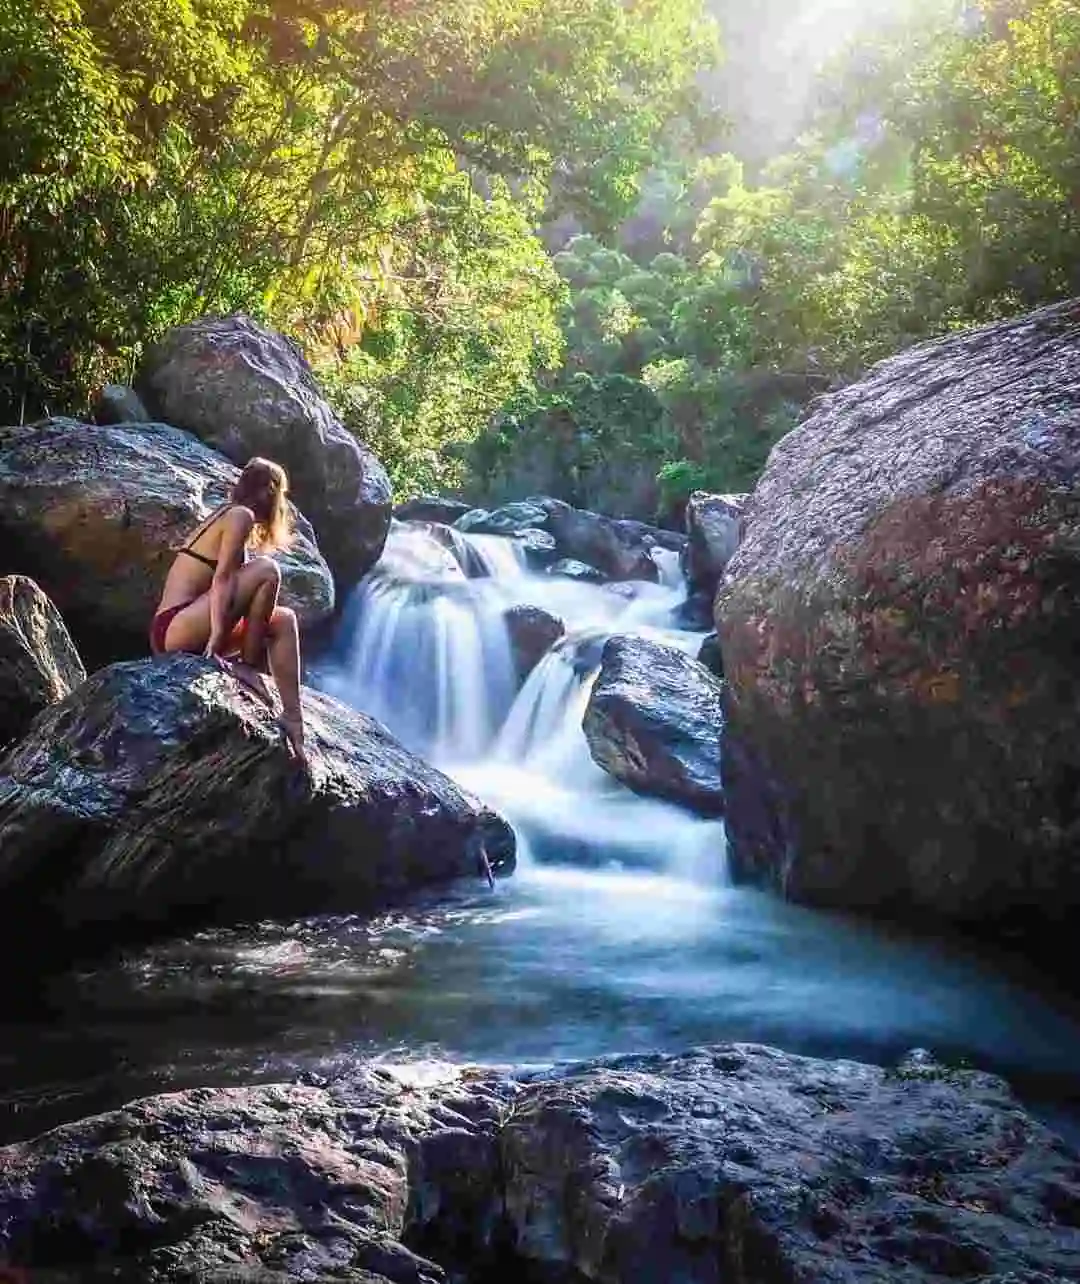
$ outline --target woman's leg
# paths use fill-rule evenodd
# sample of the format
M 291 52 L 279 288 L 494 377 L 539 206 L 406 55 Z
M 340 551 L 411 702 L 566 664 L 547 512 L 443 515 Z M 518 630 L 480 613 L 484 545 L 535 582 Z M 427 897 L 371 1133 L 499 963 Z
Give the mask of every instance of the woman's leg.
M 237 571 L 228 622 L 231 629 L 250 613 L 262 590 L 264 617 L 261 627 L 265 638 L 266 625 L 274 606 L 265 611 L 266 585 L 272 585 L 275 602 L 280 581 L 280 571 L 276 563 L 267 558 L 255 558 Z M 210 616 L 209 595 L 207 591 L 175 615 L 169 625 L 163 641 L 165 652 L 186 652 L 202 654 L 210 637 Z
M 268 651 L 271 671 L 278 688 L 282 703 L 282 725 L 297 757 L 306 762 L 303 721 L 300 692 L 299 630 L 295 613 L 289 608 L 277 607 L 270 618 Z
M 247 565 L 264 564 L 261 573 L 264 577 L 259 584 L 244 615 L 245 623 L 240 652 L 242 663 L 256 671 L 264 670 L 267 659 L 267 651 L 270 620 L 277 607 L 281 581 L 281 573 L 278 564 L 267 558 L 257 558 Z

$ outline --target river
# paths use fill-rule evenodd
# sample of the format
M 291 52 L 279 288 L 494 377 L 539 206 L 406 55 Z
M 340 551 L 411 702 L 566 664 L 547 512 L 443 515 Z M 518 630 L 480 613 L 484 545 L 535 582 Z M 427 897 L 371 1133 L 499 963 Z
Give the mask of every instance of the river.
M 193 1086 L 336 1074 L 362 1055 L 394 1060 L 474 1060 L 503 1065 L 540 1065 L 616 1052 L 670 1050 L 731 1039 L 772 1042 L 788 1050 L 888 1062 L 914 1047 L 1009 1075 L 1032 1104 L 1068 1127 L 1080 1108 L 1080 1012 L 1012 959 L 993 959 L 959 943 L 921 940 L 878 925 L 796 907 L 728 882 L 723 826 L 624 790 L 592 764 L 580 721 L 606 636 L 638 632 L 695 653 L 702 637 L 677 626 L 682 583 L 673 557 L 662 557 L 660 585 L 601 586 L 531 573 L 512 540 L 462 535 L 449 550 L 423 529 L 396 524 L 380 567 L 352 596 L 335 646 L 310 668 L 313 683 L 382 719 L 401 739 L 504 812 L 519 834 L 519 872 L 492 890 L 478 882 L 370 919 L 340 917 L 210 930 L 133 949 L 64 973 L 11 984 L 0 1006 L 0 1140 L 11 1140 L 150 1092 Z M 526 603 L 560 615 L 569 629 L 518 692 L 504 613 Z M 461 563 L 489 573 L 467 579 Z

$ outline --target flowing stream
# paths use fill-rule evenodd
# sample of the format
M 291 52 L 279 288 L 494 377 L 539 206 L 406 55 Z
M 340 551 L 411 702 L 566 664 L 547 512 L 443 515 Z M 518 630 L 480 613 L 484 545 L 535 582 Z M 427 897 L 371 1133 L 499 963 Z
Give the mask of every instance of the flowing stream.
M 1069 1117 L 1080 1105 L 1080 1013 L 1016 968 L 951 943 L 919 941 L 868 923 L 801 909 L 727 881 L 723 826 L 626 791 L 593 764 L 580 724 L 606 637 L 639 632 L 696 654 L 701 639 L 673 622 L 684 591 L 674 555 L 661 555 L 659 584 L 598 586 L 529 572 L 516 542 L 495 536 L 433 536 L 426 528 L 395 525 L 383 561 L 352 597 L 337 645 L 313 670 L 312 679 L 334 695 L 381 718 L 402 740 L 505 813 L 519 835 L 519 872 L 492 891 L 479 882 L 369 920 L 337 917 L 201 932 L 43 981 L 0 1014 L 0 1141 L 157 1090 L 335 1072 L 358 1057 L 471 1059 L 500 1064 L 543 1064 L 615 1052 L 669 1050 L 730 1039 L 772 1042 L 792 1051 L 886 1061 L 915 1046 L 1008 1074 L 1033 1101 Z M 564 620 L 568 629 L 519 690 L 504 613 L 522 604 L 540 607 Z

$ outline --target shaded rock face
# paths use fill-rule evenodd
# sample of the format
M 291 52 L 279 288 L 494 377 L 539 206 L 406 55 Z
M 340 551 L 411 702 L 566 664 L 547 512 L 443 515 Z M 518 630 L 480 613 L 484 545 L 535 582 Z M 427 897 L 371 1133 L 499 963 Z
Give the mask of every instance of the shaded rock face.
M 38 711 L 63 699 L 86 679 L 85 669 L 61 617 L 50 600 L 33 581 L 21 576 L 0 577 L 0 747 L 24 734 Z
M 703 640 L 697 658 L 699 663 L 711 672 L 717 679 L 723 679 L 724 675 L 723 655 L 718 636 L 714 631 Z
M 1076 647 L 1080 621 L 1080 304 L 1073 303 L 908 351 L 827 400 L 775 449 L 756 492 L 744 539 L 717 600 L 716 621 L 726 661 L 728 727 L 723 761 L 735 869 L 807 902 L 935 915 L 1050 940 L 1072 935 L 1080 902 L 1080 737 L 1080 675 Z
M 497 873 L 513 870 L 514 837 L 506 822 L 397 743 L 380 723 L 312 690 L 303 692 L 313 770 L 309 777 L 286 753 L 268 710 L 213 661 L 179 656 L 112 666 L 94 675 L 71 696 L 46 711 L 0 766 L 0 903 L 7 914 L 42 910 L 70 926 L 186 918 L 216 920 L 359 910 L 392 900 L 415 889 L 477 874 L 481 843 Z
M 746 495 L 717 495 L 704 492 L 694 492 L 687 503 L 685 521 L 688 540 L 685 557 L 687 577 L 692 590 L 707 595 L 711 600 L 727 567 L 738 548 L 741 538 L 743 517 L 747 499 Z
M 86 653 L 106 659 L 145 653 L 151 618 L 176 549 L 206 515 L 225 499 L 238 474 L 237 469 L 187 433 L 160 423 L 98 427 L 67 419 L 54 419 L 28 428 L 0 430 L 0 534 L 19 569 L 33 576 L 60 608 Z M 307 521 L 296 512 L 296 535 L 292 548 L 277 557 L 283 572 L 283 602 L 295 608 L 304 625 L 328 618 L 334 607 L 334 585 Z
M 639 580 L 654 582 L 658 579 L 657 567 L 648 550 L 658 542 L 651 533 L 653 529 L 636 522 L 611 520 L 598 514 L 574 508 L 556 499 L 540 498 L 529 502 L 547 513 L 545 528 L 554 538 L 561 558 L 578 561 L 596 568 L 609 578 L 617 580 Z
M 1000 1081 L 977 1073 L 948 1073 L 920 1058 L 893 1072 L 849 1062 L 822 1062 L 752 1045 L 723 1045 L 676 1056 L 623 1057 L 515 1080 L 488 1070 L 443 1068 L 420 1083 L 403 1068 L 368 1067 L 324 1087 L 301 1084 L 191 1091 L 155 1097 L 0 1150 L 0 1257 L 19 1267 L 70 1273 L 59 1278 L 171 1284 L 196 1280 L 343 1280 L 351 1284 L 442 1284 L 449 1278 L 595 1280 L 610 1284 L 789 1284 L 800 1282 L 939 1284 L 942 1279 L 1062 1284 L 1080 1272 L 1080 1156 L 1021 1110 Z
M 109 384 L 103 387 L 94 398 L 92 410 L 95 422 L 100 425 L 106 426 L 124 423 L 146 423 L 152 419 L 138 395 L 133 389 L 122 385 Z
M 506 612 L 505 619 L 510 641 L 512 654 L 519 683 L 523 683 L 549 651 L 566 633 L 565 623 L 559 618 L 537 607 L 519 604 Z
M 342 588 L 349 588 L 379 559 L 391 518 L 391 486 L 382 465 L 341 423 L 321 394 L 305 359 L 296 344 L 242 316 L 206 319 L 172 330 L 147 355 L 138 374 L 137 389 L 157 417 L 194 433 L 241 467 L 253 455 L 269 456 L 287 469 L 294 498 L 314 524 L 323 551 Z
M 725 811 L 720 772 L 720 739 L 722 723 L 722 687 L 702 665 L 676 649 L 637 636 L 614 636 L 604 646 L 600 670 L 586 709 L 583 725 L 592 755 L 598 765 L 636 792 L 676 801 L 706 815 L 719 816 Z
M 393 518 L 402 521 L 432 522 L 451 526 L 456 520 L 472 510 L 473 506 L 465 502 L 433 495 L 421 495 L 394 506 Z

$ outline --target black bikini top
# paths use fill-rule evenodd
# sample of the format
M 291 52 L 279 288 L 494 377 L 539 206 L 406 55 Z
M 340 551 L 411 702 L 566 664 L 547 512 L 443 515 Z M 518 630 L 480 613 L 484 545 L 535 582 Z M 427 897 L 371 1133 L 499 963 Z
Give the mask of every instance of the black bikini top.
M 190 538 L 187 544 L 176 550 L 178 555 L 185 554 L 200 562 L 211 570 L 216 571 L 218 562 L 196 551 L 190 546 L 211 528 L 218 518 L 224 514 L 232 505 L 225 504 L 220 506 L 205 519 L 203 523 Z

